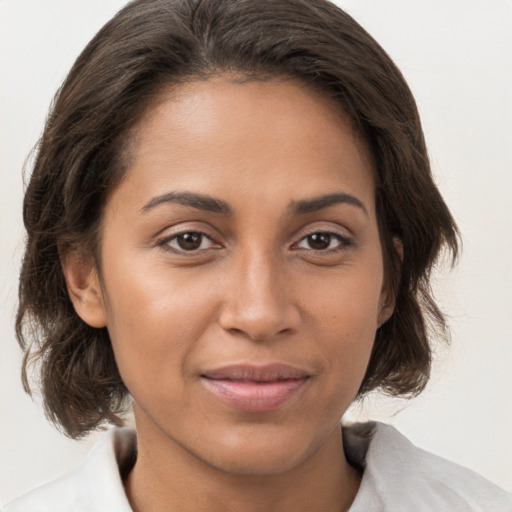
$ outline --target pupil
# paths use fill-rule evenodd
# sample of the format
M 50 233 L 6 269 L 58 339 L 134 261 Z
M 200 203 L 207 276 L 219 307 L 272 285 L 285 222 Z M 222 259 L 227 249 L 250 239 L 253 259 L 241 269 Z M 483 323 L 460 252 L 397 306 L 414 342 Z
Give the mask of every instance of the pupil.
M 202 234 L 200 233 L 190 232 L 192 233 L 185 233 L 178 236 L 177 241 L 181 249 L 186 250 L 194 250 L 199 248 L 201 244 L 202 238 Z
M 330 234 L 322 233 L 315 233 L 308 236 L 308 242 L 311 248 L 320 250 L 328 248 L 330 244 L 331 238 Z

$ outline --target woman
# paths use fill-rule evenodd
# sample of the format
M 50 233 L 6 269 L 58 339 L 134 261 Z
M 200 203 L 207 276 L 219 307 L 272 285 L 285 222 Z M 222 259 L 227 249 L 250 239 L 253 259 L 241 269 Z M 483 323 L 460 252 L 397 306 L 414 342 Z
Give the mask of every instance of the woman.
M 138 430 L 114 430 L 98 445 L 79 470 L 12 503 L 4 510 L 323 510 L 508 510 L 510 497 L 473 473 L 418 450 L 387 426 L 370 424 L 340 430 L 339 420 L 353 400 L 376 388 L 398 395 L 418 394 L 428 381 L 431 353 L 426 324 L 445 329 L 443 316 L 429 294 L 428 274 L 443 246 L 457 254 L 457 229 L 432 180 L 415 103 L 399 72 L 379 46 L 346 14 L 325 1 L 266 2 L 182 1 L 134 1 L 101 30 L 80 56 L 60 92 L 43 135 L 25 199 L 24 212 L 28 238 L 20 285 L 18 337 L 26 352 L 25 368 L 33 354 L 39 359 L 46 414 L 72 437 L 79 437 L 106 422 L 119 426 L 130 395 Z M 37 337 L 29 338 L 30 325 L 37 325 Z

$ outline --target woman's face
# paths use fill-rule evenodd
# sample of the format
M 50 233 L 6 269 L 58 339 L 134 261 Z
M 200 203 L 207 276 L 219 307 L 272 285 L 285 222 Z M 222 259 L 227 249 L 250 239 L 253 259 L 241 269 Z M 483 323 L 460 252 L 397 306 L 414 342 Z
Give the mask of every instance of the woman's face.
M 375 209 L 372 161 L 366 145 L 331 101 L 293 81 L 233 83 L 221 78 L 191 83 L 169 92 L 145 117 L 134 133 L 127 175 L 106 204 L 101 243 L 101 288 L 94 323 L 107 325 L 120 373 L 134 400 L 139 436 L 183 451 L 213 467 L 242 474 L 278 473 L 301 464 L 339 433 L 338 422 L 356 394 L 365 372 L 377 328 L 387 317 L 381 306 L 386 299 L 383 287 L 383 262 Z

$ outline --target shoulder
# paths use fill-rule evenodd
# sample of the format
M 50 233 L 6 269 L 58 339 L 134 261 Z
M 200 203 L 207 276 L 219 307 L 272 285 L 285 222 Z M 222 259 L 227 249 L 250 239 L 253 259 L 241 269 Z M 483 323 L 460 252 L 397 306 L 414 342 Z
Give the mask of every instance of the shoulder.
M 131 512 L 124 490 L 120 472 L 122 467 L 134 460 L 136 452 L 136 435 L 133 429 L 123 428 L 110 431 L 103 436 L 79 465 L 61 477 L 33 490 L 9 503 L 2 508 L 2 512 L 118 512 Z
M 468 469 L 416 447 L 393 427 L 379 423 L 355 424 L 344 429 L 345 444 L 348 456 L 354 458 L 356 463 L 362 466 L 364 470 L 362 484 L 350 512 L 392 511 L 397 512 L 415 510 L 416 512 L 431 511 L 470 512 L 512 512 L 512 495 L 501 489 L 474 472 Z

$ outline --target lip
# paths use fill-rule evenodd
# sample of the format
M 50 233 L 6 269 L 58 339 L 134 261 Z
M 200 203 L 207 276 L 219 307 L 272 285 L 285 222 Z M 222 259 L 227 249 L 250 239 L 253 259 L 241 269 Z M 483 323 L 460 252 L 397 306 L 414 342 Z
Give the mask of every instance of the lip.
M 289 402 L 304 386 L 311 376 L 307 371 L 292 366 L 280 364 L 273 364 L 264 366 L 242 365 L 232 365 L 206 371 L 201 376 L 202 382 L 209 391 L 226 404 L 237 409 L 253 412 L 262 412 L 274 410 Z

